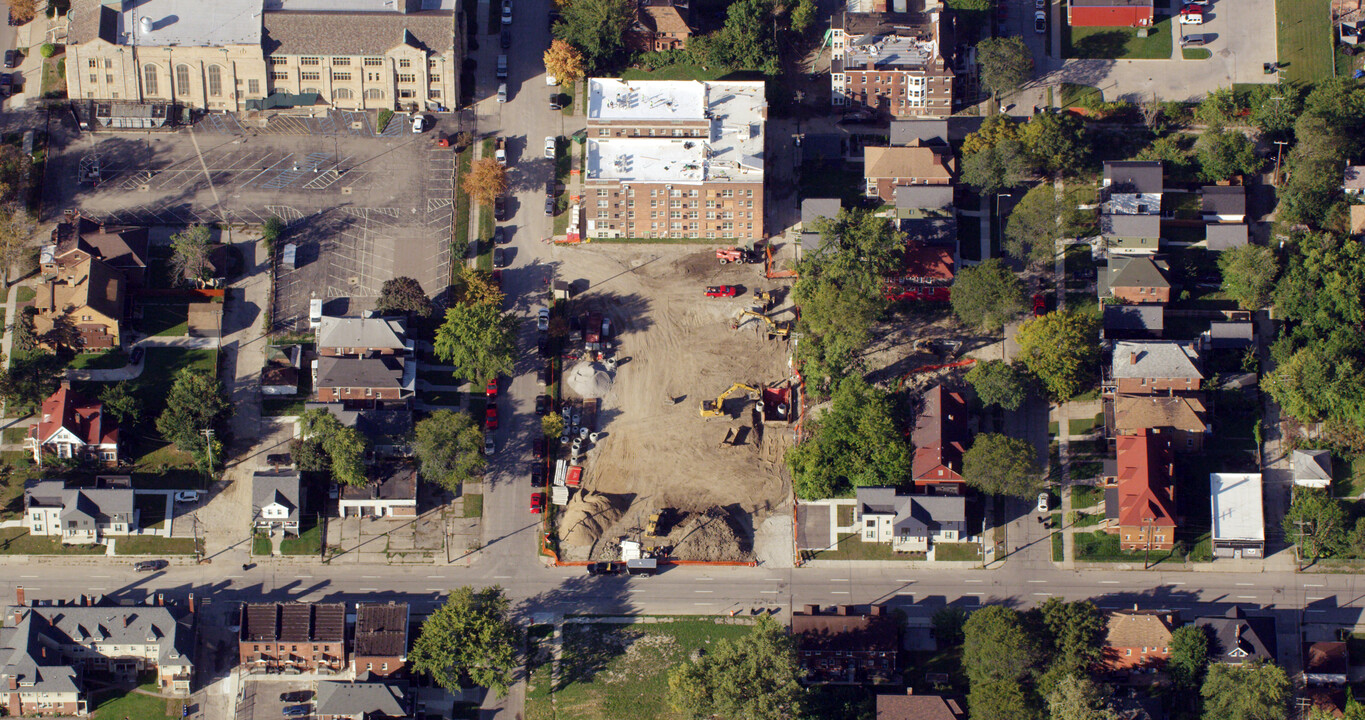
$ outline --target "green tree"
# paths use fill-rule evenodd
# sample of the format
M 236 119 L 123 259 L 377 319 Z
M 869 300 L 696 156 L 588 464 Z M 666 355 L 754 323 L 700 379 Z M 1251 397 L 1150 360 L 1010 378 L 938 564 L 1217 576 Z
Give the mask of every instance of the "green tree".
M 29 243 L 33 237 L 36 229 L 35 217 L 16 202 L 0 211 L 0 277 L 4 287 L 8 287 L 11 270 L 20 264 L 33 251 Z M 22 186 L 17 177 L 15 183 L 0 183 L 0 194 L 7 194 L 11 192 L 9 188 Z M 32 164 L 26 156 L 13 165 L 13 169 L 21 172 Z M 5 163 L 0 176 L 8 178 L 11 167 L 9 163 Z
M 980 82 L 997 98 L 1014 91 L 1032 76 L 1033 68 L 1033 61 L 1031 53 L 1019 36 L 1011 36 L 1003 38 L 987 38 L 976 45 Z
M 1026 374 L 1013 365 L 1000 360 L 988 360 L 976 363 L 966 374 L 966 380 L 973 388 L 983 404 L 997 406 L 1007 410 L 1018 410 L 1029 397 L 1029 382 Z
M 1017 680 L 1007 679 L 979 683 L 971 682 L 968 698 L 970 720 L 1041 720 L 1041 714 L 1033 705 L 1022 683 Z
M 801 683 L 804 672 L 797 656 L 794 639 L 771 617 L 763 615 L 748 633 L 735 639 L 722 639 L 699 658 L 681 663 L 670 670 L 667 696 L 670 706 L 681 715 L 696 720 L 719 717 L 758 720 L 781 720 L 803 717 L 807 691 Z
M 1081 171 L 1088 164 L 1090 144 L 1084 124 L 1078 116 L 1072 114 L 1042 113 L 1033 116 L 1020 130 L 1021 142 L 1031 156 L 1035 167 L 1054 175 L 1073 175 Z
M 1287 139 L 1293 131 L 1295 120 L 1302 112 L 1304 97 L 1304 91 L 1301 85 L 1290 83 L 1270 85 L 1254 85 L 1247 95 L 1247 105 L 1251 111 L 1250 122 L 1259 130 L 1274 139 Z
M 210 244 L 211 234 L 208 227 L 196 224 L 179 233 L 171 236 L 172 255 L 171 262 L 172 277 L 175 282 L 181 282 L 192 285 L 199 281 L 207 278 L 210 262 L 211 248 Z
M 932 633 L 940 650 L 946 649 L 962 644 L 964 640 L 964 625 L 969 615 L 960 606 L 946 605 L 934 613 L 931 619 Z
M 31 351 L 37 349 L 39 340 L 37 336 L 34 319 L 37 313 L 36 308 L 29 306 L 20 309 L 14 322 L 10 327 L 12 334 L 12 348 L 17 353 Z
M 1331 207 L 1341 200 L 1341 169 L 1353 151 L 1354 142 L 1347 130 L 1316 114 L 1303 114 L 1295 123 L 1296 144 L 1288 153 L 1284 161 L 1287 177 L 1277 193 L 1279 200 L 1276 211 L 1278 219 L 1290 224 L 1303 223 L 1315 228 L 1322 227 Z
M 983 493 L 995 495 L 1007 495 L 1024 498 L 1031 497 L 1042 487 L 1043 475 L 1037 461 L 1037 451 L 1028 441 L 999 434 L 985 433 L 977 436 L 971 447 L 964 455 L 962 476 L 967 484 Z
M 1243 665 L 1215 664 L 1209 667 L 1201 692 L 1204 702 L 1203 719 L 1208 720 L 1285 720 L 1290 688 L 1289 680 L 1283 669 L 1260 660 Z
M 455 366 L 457 373 L 467 378 L 489 378 L 499 375 L 511 375 L 516 357 L 515 327 L 512 319 L 491 303 L 469 304 L 458 304 L 446 310 L 445 321 L 436 332 L 434 344 L 435 354 L 442 362 Z
M 826 248 L 838 248 L 835 261 L 847 267 L 861 270 L 864 277 L 880 277 L 901 266 L 902 259 L 908 236 L 871 210 L 843 208 L 833 219 L 821 218 L 816 221 L 815 228 L 822 235 Z
M 1031 188 L 1012 209 L 1005 227 L 1006 252 L 1020 261 L 1046 265 L 1053 263 L 1057 252 L 1056 240 L 1064 238 L 1072 238 L 1093 235 L 1097 230 L 1094 210 L 1081 210 L 1082 199 L 1078 190 L 1068 190 L 1059 194 L 1051 183 L 1042 183 Z
M 963 156 L 959 178 L 963 182 L 975 188 L 983 194 L 998 194 L 1009 189 L 1023 184 L 1029 176 L 1030 159 L 1021 141 L 1005 139 L 980 151 Z
M 793 31 L 799 34 L 804 34 L 812 25 L 816 17 L 817 11 L 816 3 L 812 0 L 797 0 L 796 4 L 791 11 L 790 22 Z
M 1322 557 L 1340 554 L 1348 548 L 1350 515 L 1344 503 L 1333 497 L 1325 490 L 1298 487 L 1294 489 L 1292 502 L 1281 523 L 1286 536 L 1298 545 L 1300 557 L 1310 557 L 1315 562 Z
M 1207 182 L 1217 182 L 1239 175 L 1250 175 L 1259 171 L 1263 161 L 1257 156 L 1254 143 L 1242 132 L 1214 126 L 1207 129 L 1195 143 L 1196 155 L 1200 165 L 1200 177 Z
M 565 424 L 563 417 L 557 412 L 551 412 L 541 418 L 541 425 L 543 434 L 548 437 L 553 438 L 559 438 L 564 430 Z
M 1020 327 L 1016 338 L 1020 348 L 1020 357 L 1025 367 L 1040 379 L 1053 397 L 1064 400 L 1075 396 L 1091 384 L 1097 375 L 1099 354 L 1097 341 L 1099 321 L 1095 315 L 1066 309 L 1028 320 Z
M 1139 152 L 1135 159 L 1143 161 L 1161 161 L 1164 165 L 1167 176 L 1182 177 L 1190 173 L 1194 158 L 1190 145 L 1190 139 L 1188 135 L 1175 134 L 1155 138 L 1150 145 Z
M 562 8 L 560 20 L 553 25 L 553 36 L 565 41 L 577 48 L 583 55 L 590 73 L 609 71 L 624 61 L 627 51 L 624 43 L 625 33 L 634 20 L 635 5 L 628 0 L 575 0 Z
M 755 70 L 770 76 L 780 74 L 780 60 L 774 30 L 775 0 L 737 0 L 729 5 L 725 24 L 721 30 L 709 36 L 702 45 L 705 64 L 739 70 Z
M 1039 691 L 1050 699 L 1067 678 L 1088 677 L 1090 672 L 1101 660 L 1106 624 L 1105 618 L 1092 602 L 1086 601 L 1066 602 L 1054 597 L 1037 608 L 1046 636 L 1044 652 L 1048 659 L 1048 671 L 1038 680 Z
M 273 254 L 278 241 L 284 234 L 286 227 L 285 223 L 277 216 L 271 216 L 262 224 L 261 233 L 261 240 L 264 244 L 267 252 Z
M 64 375 L 64 362 L 56 356 L 43 350 L 34 350 L 25 352 L 16 352 L 8 368 L 0 371 L 0 396 L 10 403 L 23 407 L 39 407 L 42 401 L 57 390 Z
M 1204 628 L 1190 623 L 1173 630 L 1166 669 L 1177 689 L 1183 691 L 1192 691 L 1202 684 L 1208 661 L 1208 636 Z
M 476 591 L 469 587 L 460 587 L 451 592 L 445 604 L 425 619 L 409 654 L 408 660 L 413 672 L 427 674 L 440 687 L 454 692 L 468 684 L 486 687 L 501 696 L 505 695 L 518 665 L 517 648 L 520 640 L 518 630 L 511 620 L 510 605 L 501 588 L 494 586 Z
M 1065 675 L 1048 696 L 1049 720 L 1118 720 L 1119 716 L 1109 704 L 1107 699 L 1108 693 L 1099 688 L 1087 675 L 1073 675 Z
M 978 129 L 970 133 L 965 137 L 961 146 L 961 152 L 964 157 L 968 155 L 975 154 L 993 147 L 1003 142 L 1011 141 L 1021 143 L 1019 125 L 1010 116 L 1003 114 L 997 114 L 986 117 Z
M 1210 91 L 1194 110 L 1195 119 L 1198 123 L 1211 126 L 1221 126 L 1232 122 L 1241 110 L 1233 89 L 1228 86 Z
M 314 445 L 314 450 L 327 458 L 323 467 L 317 469 L 326 471 L 340 484 L 351 486 L 365 486 L 369 481 L 365 468 L 364 457 L 369 448 L 366 438 L 353 427 L 343 426 L 335 415 L 322 407 L 306 410 L 300 417 L 300 434 L 305 441 Z
M 180 450 L 194 455 L 201 464 L 207 461 L 209 450 L 208 438 L 204 434 L 205 430 L 214 429 L 231 414 L 233 407 L 224 396 L 221 385 L 214 375 L 194 368 L 184 368 L 177 373 L 166 397 L 166 408 L 155 421 L 157 431 Z M 214 461 L 221 460 L 221 454 L 215 446 Z
M 106 385 L 101 390 L 99 396 L 103 414 L 112 417 L 116 423 L 126 428 L 139 419 L 141 411 L 141 400 L 131 391 L 131 384 L 127 381 L 121 381 Z
M 425 419 L 416 424 L 413 450 L 420 464 L 420 472 L 424 480 L 436 483 L 451 491 L 457 491 L 462 483 L 472 480 L 484 469 L 485 461 L 481 453 L 483 436 L 482 431 L 468 413 L 440 410 L 432 413 Z
M 1227 250 L 1219 254 L 1218 264 L 1222 274 L 1222 290 L 1237 302 L 1242 309 L 1255 310 L 1264 307 L 1269 303 L 1275 287 L 1275 280 L 1279 270 L 1279 262 L 1275 252 L 1266 247 L 1257 245 L 1247 245 Z
M 1024 283 L 998 258 L 991 258 L 973 267 L 964 267 L 957 273 L 950 297 L 950 305 L 956 317 L 963 323 L 986 333 L 999 332 L 1003 326 L 1025 310 Z
M 1040 654 L 1036 641 L 1026 629 L 1018 611 L 1001 605 L 988 605 L 972 613 L 963 627 L 964 636 L 962 658 L 962 666 L 972 688 L 1002 681 L 1019 682 L 1031 677 Z M 976 709 L 972 702 L 973 718 Z
M 385 281 L 381 287 L 379 297 L 376 303 L 375 312 L 381 315 L 413 314 L 422 317 L 429 316 L 433 310 L 433 305 L 418 281 L 410 277 L 399 276 Z
M 832 497 L 855 486 L 900 485 L 910 473 L 910 452 L 893 415 L 893 403 L 889 394 L 868 384 L 861 376 L 853 375 L 843 379 L 835 389 L 830 407 L 817 417 L 807 419 L 808 439 L 787 451 L 786 460 L 792 471 L 795 492 L 801 499 L 815 499 Z

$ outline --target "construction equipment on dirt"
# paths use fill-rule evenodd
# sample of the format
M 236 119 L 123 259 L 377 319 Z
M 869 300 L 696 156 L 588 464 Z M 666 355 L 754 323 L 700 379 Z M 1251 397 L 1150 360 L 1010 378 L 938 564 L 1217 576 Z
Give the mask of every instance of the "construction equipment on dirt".
M 765 258 L 765 277 L 769 279 L 796 278 L 799 274 L 794 270 L 774 270 L 774 251 L 771 243 L 764 246 Z
M 718 248 L 715 255 L 721 264 L 738 263 L 754 263 L 758 261 L 753 252 L 747 249 L 738 247 L 729 247 L 725 248 Z
M 788 321 L 775 321 L 762 313 L 751 310 L 746 310 L 741 312 L 736 320 L 731 325 L 732 329 L 738 330 L 748 323 L 746 319 L 750 317 L 759 319 L 768 325 L 770 338 L 786 338 L 790 335 L 792 323 Z
M 771 308 L 773 301 L 771 293 L 766 291 L 755 288 L 753 292 L 753 303 L 757 312 L 765 312 Z
M 649 517 L 645 531 L 646 536 L 659 536 L 659 525 L 661 517 L 661 512 L 655 512 Z
M 719 395 L 715 401 L 702 400 L 700 406 L 700 414 L 702 418 L 716 417 L 724 414 L 724 402 L 737 391 L 742 390 L 752 394 L 745 399 L 753 399 L 753 395 L 758 395 L 758 389 L 741 383 L 736 383 Z

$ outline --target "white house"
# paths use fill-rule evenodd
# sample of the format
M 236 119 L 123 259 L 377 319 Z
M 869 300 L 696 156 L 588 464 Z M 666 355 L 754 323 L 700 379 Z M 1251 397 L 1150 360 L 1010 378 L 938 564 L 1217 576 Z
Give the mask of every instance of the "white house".
M 965 497 L 960 495 L 898 495 L 893 487 L 860 487 L 857 491 L 857 510 L 856 523 L 860 526 L 862 542 L 890 543 L 895 552 L 926 552 L 934 542 L 959 542 L 965 534 Z
M 132 487 L 95 487 L 81 488 L 69 487 L 62 480 L 36 480 L 26 485 L 24 493 L 24 521 L 31 535 L 60 536 L 63 543 L 80 544 L 96 544 L 107 535 L 126 535 L 138 528 Z
M 1325 489 L 1330 487 L 1332 480 L 1332 463 L 1330 451 L 1326 450 L 1294 450 L 1291 455 L 1291 460 L 1294 483 L 1298 486 Z
M 338 506 L 340 516 L 344 518 L 350 515 L 376 517 L 417 517 L 417 471 L 415 466 L 401 463 L 391 463 L 372 467 L 369 471 L 370 481 L 366 486 L 345 486 L 341 491 Z
M 253 476 L 252 494 L 253 504 L 253 526 L 257 529 L 273 534 L 275 530 L 294 535 L 299 534 L 299 526 L 302 510 L 300 499 L 300 476 L 297 472 L 283 471 L 258 471 Z

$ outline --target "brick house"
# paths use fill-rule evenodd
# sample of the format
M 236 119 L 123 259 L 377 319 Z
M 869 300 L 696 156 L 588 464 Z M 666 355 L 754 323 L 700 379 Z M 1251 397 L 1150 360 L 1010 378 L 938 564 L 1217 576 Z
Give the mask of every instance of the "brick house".
M 241 606 L 239 641 L 239 660 L 246 670 L 255 673 L 304 672 L 337 673 L 343 671 L 347 664 L 345 604 L 336 603 L 281 603 L 247 604 Z
M 1165 304 L 1171 301 L 1172 286 L 1166 275 L 1166 262 L 1146 255 L 1112 255 L 1105 273 L 1105 282 L 1100 289 L 1101 298 L 1112 297 L 1127 304 Z
M 820 606 L 811 604 L 792 614 L 791 631 L 797 642 L 798 656 L 805 670 L 807 683 L 856 684 L 889 680 L 896 671 L 896 661 L 899 648 L 899 630 L 897 621 L 874 604 L 867 613 L 857 613 L 848 605 L 837 606 L 832 612 L 821 612 Z
M 831 19 L 830 37 L 831 59 L 831 101 L 833 106 L 860 109 L 895 118 L 948 117 L 953 113 L 954 81 L 952 52 L 955 45 L 952 15 L 936 9 L 927 11 L 922 1 L 911 12 L 908 3 L 897 0 L 890 9 L 885 2 L 874 3 L 874 12 L 838 12 Z
M 938 147 L 918 146 L 901 147 L 864 147 L 864 168 L 865 196 L 875 197 L 886 203 L 895 202 L 896 187 L 918 185 L 949 185 L 953 183 L 955 161 L 950 152 Z
M 147 227 L 111 225 L 82 216 L 79 211 L 67 210 L 51 233 L 51 244 L 40 249 L 40 272 L 45 277 L 55 277 L 65 269 L 89 259 L 97 259 L 122 272 L 130 287 L 136 288 L 144 285 L 149 242 Z
M 1154 5 L 1152 0 L 1068 0 L 1067 9 L 1067 23 L 1073 27 L 1150 27 L 1153 23 Z
M 1117 517 L 1110 530 L 1119 534 L 1120 546 L 1123 550 L 1170 550 L 1174 545 L 1177 526 L 1175 514 L 1175 489 L 1172 481 L 1173 465 L 1169 437 L 1142 428 L 1131 435 L 1120 435 L 1117 440 L 1117 475 L 1105 483 L 1116 487 Z
M 1211 433 L 1206 406 L 1199 398 L 1175 395 L 1120 395 L 1115 398 L 1113 411 L 1115 432 L 1120 435 L 1131 434 L 1143 428 L 1151 428 L 1169 436 L 1175 452 L 1202 452 L 1206 438 Z
M 1163 665 L 1169 657 L 1172 634 L 1177 624 L 1173 613 L 1163 610 L 1139 610 L 1136 606 L 1131 610 L 1109 611 L 1106 617 L 1105 639 L 1103 649 L 1103 662 L 1106 670 L 1113 671 L 1156 669 Z
M 1203 378 L 1200 354 L 1193 345 L 1169 341 L 1122 341 L 1115 343 L 1110 371 L 1111 381 L 1104 389 L 1109 394 L 1134 395 L 1192 393 L 1201 390 Z
M 371 317 L 343 317 L 323 316 L 316 332 L 317 355 L 327 357 L 367 357 L 410 354 L 414 345 L 406 336 L 406 321 L 400 318 Z
M 638 0 L 633 24 L 627 29 L 625 40 L 628 46 L 638 51 L 665 51 L 685 48 L 693 32 L 689 24 L 689 6 L 685 0 Z
M 315 400 L 322 403 L 340 402 L 351 408 L 367 408 L 391 405 L 405 405 L 414 394 L 417 364 L 402 356 L 382 355 L 375 357 L 320 357 L 316 359 Z
M 923 409 L 918 416 L 911 437 L 914 450 L 912 461 L 912 479 L 917 488 L 933 490 L 940 493 L 959 494 L 964 482 L 961 473 L 965 447 L 970 437 L 966 403 L 961 394 L 945 390 L 942 385 L 936 385 L 925 392 Z
M 38 286 L 33 306 L 37 312 L 34 318 L 34 330 L 39 335 L 49 332 L 63 323 L 70 323 L 79 334 L 82 349 L 86 351 L 108 350 L 120 346 L 121 322 L 124 316 L 126 281 L 121 271 L 102 260 L 91 257 L 59 268 L 57 274 Z
M 102 403 L 87 398 L 69 387 L 69 383 L 63 382 L 62 386 L 52 395 L 43 401 L 39 422 L 31 426 L 25 440 L 25 448 L 33 453 L 34 462 L 42 466 L 45 454 L 61 458 L 76 458 L 109 466 L 116 466 L 119 460 L 119 445 L 120 435 L 118 425 L 102 413 Z
M 367 673 L 386 678 L 404 673 L 408 646 L 409 607 L 406 603 L 361 603 L 356 606 L 353 661 L 356 674 Z
M 937 695 L 920 695 L 914 694 L 913 688 L 908 688 L 905 694 L 876 694 L 875 705 L 875 720 L 966 720 L 967 715 L 962 706 L 956 699 Z

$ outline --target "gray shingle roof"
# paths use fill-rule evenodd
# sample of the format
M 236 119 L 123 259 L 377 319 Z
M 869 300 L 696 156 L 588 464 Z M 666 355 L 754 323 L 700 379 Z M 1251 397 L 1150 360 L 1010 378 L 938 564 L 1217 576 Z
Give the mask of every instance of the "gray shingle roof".
M 1153 214 L 1106 214 L 1101 217 L 1101 233 L 1106 236 L 1146 238 L 1160 238 L 1160 216 Z
M 946 119 L 913 119 L 892 121 L 890 125 L 890 145 L 908 145 L 916 141 L 920 144 L 935 144 L 944 145 L 948 144 L 948 123 Z
M 804 230 L 808 232 L 814 230 L 813 223 L 820 218 L 832 219 L 836 218 L 841 208 L 841 200 L 837 198 L 810 198 L 801 201 L 801 221 Z
M 1109 289 L 1136 287 L 1169 288 L 1170 284 L 1162 270 L 1150 256 L 1141 255 L 1128 258 L 1110 258 L 1110 274 L 1108 285 Z
M 1201 189 L 1201 197 L 1202 213 L 1213 215 L 1244 215 L 1246 211 L 1246 195 L 1244 186 L 1206 186 Z
M 320 716 L 337 715 L 366 717 L 373 714 L 397 718 L 407 717 L 407 695 L 401 686 L 378 682 L 352 682 L 322 681 L 317 684 L 316 714 Z
M 1103 176 L 1105 183 L 1113 193 L 1162 193 L 1164 187 L 1162 162 L 1156 161 L 1113 161 L 1104 163 Z M 1107 4 L 1130 4 L 1126 2 L 1111 2 Z
M 364 348 L 400 351 L 406 348 L 405 321 L 395 318 L 385 318 L 337 317 L 323 316 L 317 332 L 317 347 L 322 348 Z
M 1205 231 L 1207 248 L 1212 251 L 1220 251 L 1247 245 L 1249 238 L 1249 229 L 1247 225 L 1229 223 L 1227 224 L 1213 224 L 1207 225 Z
M 1254 340 L 1254 327 L 1250 321 L 1230 321 L 1228 322 L 1214 322 L 1210 324 L 1209 336 L 1211 345 L 1215 349 L 1244 348 L 1252 344 Z
M 1114 347 L 1112 368 L 1114 378 L 1202 379 L 1203 375 L 1198 368 L 1199 355 L 1193 348 L 1181 343 L 1161 341 L 1120 341 Z
M 294 522 L 299 521 L 300 511 L 300 475 L 296 472 L 261 471 L 254 473 L 252 481 L 252 506 L 253 520 L 260 517 L 262 508 L 276 501 L 290 510 L 287 521 Z
M 1291 457 L 1294 481 L 1325 481 L 1330 483 L 1332 479 L 1332 468 L 1331 453 L 1326 450 L 1294 450 Z
M 911 186 L 898 186 L 894 189 L 895 197 L 895 205 L 897 209 L 940 209 L 952 207 L 954 200 L 954 187 L 950 185 L 913 185 Z
M 85 530 L 94 529 L 96 523 L 120 522 L 130 524 L 134 521 L 134 492 L 128 488 L 117 489 L 103 488 L 68 488 L 63 480 L 39 480 L 30 482 L 25 489 L 25 507 L 61 507 L 60 519 L 65 527 L 68 522 L 77 522 L 76 529 Z
M 1105 330 L 1120 331 L 1160 331 L 1164 329 L 1164 307 L 1160 305 L 1106 305 L 1104 309 L 1103 325 Z
M 262 43 L 266 55 L 381 55 L 398 46 L 406 44 L 436 54 L 452 52 L 454 47 L 454 21 L 452 13 L 444 11 L 426 11 L 411 13 L 383 12 L 303 12 L 276 11 L 264 13 Z
M 932 529 L 943 523 L 965 521 L 965 496 L 899 495 L 893 487 L 859 487 L 856 492 L 859 519 L 864 514 L 895 514 L 893 529 L 898 533 L 903 528 L 917 528 Z
M 315 386 L 321 388 L 333 388 L 337 387 L 354 388 L 402 388 L 406 358 L 391 356 L 384 356 L 374 358 L 318 357 L 318 378 Z

